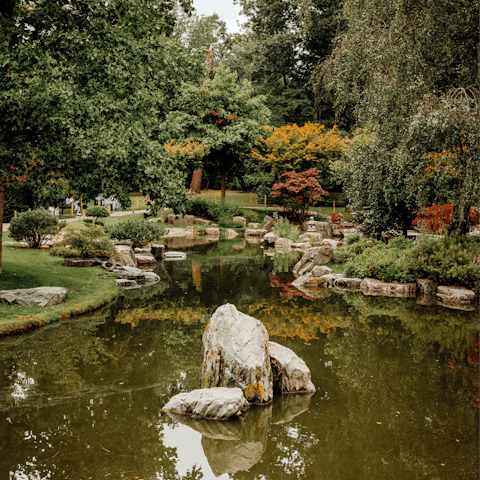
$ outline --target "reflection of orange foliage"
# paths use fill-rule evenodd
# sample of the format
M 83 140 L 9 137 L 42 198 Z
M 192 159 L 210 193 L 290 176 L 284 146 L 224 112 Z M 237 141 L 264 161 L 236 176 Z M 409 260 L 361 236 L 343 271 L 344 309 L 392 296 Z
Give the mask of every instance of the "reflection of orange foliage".
M 279 291 L 280 296 L 286 297 L 291 299 L 295 296 L 299 296 L 311 301 L 313 301 L 313 298 L 307 295 L 295 287 L 291 285 L 291 282 L 287 281 L 279 275 L 271 273 L 269 273 L 270 285 L 275 288 L 284 288 L 280 293 Z
M 192 307 L 184 307 L 180 310 L 177 305 L 170 308 L 167 306 L 161 310 L 150 311 L 149 307 L 124 310 L 119 311 L 116 316 L 115 320 L 125 324 L 130 324 L 134 327 L 144 320 L 166 320 L 174 322 L 174 323 L 179 322 L 186 324 L 190 324 L 198 321 L 205 322 L 209 319 L 209 314 L 205 308 L 200 306 Z
M 199 262 L 193 261 L 192 262 L 192 279 L 197 291 L 200 292 L 202 291 L 201 280 L 201 266 Z

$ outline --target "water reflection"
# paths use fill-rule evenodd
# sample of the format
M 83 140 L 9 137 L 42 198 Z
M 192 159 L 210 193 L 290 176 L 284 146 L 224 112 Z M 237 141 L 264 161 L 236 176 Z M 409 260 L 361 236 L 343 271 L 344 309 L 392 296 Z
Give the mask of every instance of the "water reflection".
M 206 479 L 215 478 L 254 479 L 346 479 L 478 478 L 478 324 L 476 312 L 464 312 L 417 304 L 415 300 L 366 297 L 360 293 L 327 291 L 330 296 L 318 299 L 292 288 L 289 273 L 274 270 L 276 261 L 263 256 L 259 246 L 242 240 L 189 247 L 186 261 L 161 263 L 157 269 L 162 281 L 152 287 L 124 292 L 115 303 L 90 316 L 60 323 L 24 336 L 0 340 L 0 480 L 57 478 L 66 479 L 111 478 Z M 263 321 L 272 339 L 294 350 L 310 367 L 317 394 L 310 398 L 282 397 L 269 407 L 250 412 L 240 427 L 217 432 L 197 423 L 194 430 L 160 412 L 171 395 L 199 388 L 201 339 L 207 321 L 218 306 L 227 302 L 236 304 L 238 309 Z

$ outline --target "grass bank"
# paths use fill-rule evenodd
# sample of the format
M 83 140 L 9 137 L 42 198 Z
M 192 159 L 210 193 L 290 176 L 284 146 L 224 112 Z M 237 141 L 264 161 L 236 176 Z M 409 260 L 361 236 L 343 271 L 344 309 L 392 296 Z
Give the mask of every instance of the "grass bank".
M 117 292 L 116 281 L 107 275 L 100 267 L 74 268 L 61 265 L 63 259 L 58 257 L 52 257 L 48 250 L 38 249 L 31 249 L 4 243 L 13 241 L 5 231 L 2 264 L 4 273 L 0 278 L 0 290 L 5 290 L 31 288 L 43 286 L 59 286 L 67 288 L 69 293 L 65 303 L 56 306 L 46 307 L 31 307 L 14 305 L 0 304 L 0 335 L 6 335 L 16 333 L 95 310 L 116 298 Z

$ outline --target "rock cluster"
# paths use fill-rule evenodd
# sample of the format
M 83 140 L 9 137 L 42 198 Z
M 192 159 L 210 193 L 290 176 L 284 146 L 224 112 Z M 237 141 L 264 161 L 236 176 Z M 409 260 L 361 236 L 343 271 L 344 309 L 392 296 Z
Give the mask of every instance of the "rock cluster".
M 163 409 L 169 412 L 198 416 L 211 419 L 224 420 L 230 416 L 239 415 L 250 404 L 268 405 L 273 399 L 274 389 L 283 394 L 290 393 L 315 393 L 315 388 L 311 380 L 310 371 L 303 360 L 298 357 L 293 351 L 269 340 L 268 332 L 262 322 L 237 310 L 234 305 L 226 304 L 217 309 L 206 328 L 203 337 L 202 367 L 201 382 L 202 389 L 173 397 Z M 225 390 L 240 391 L 246 402 L 231 403 L 234 407 L 224 410 L 217 408 L 225 397 Z

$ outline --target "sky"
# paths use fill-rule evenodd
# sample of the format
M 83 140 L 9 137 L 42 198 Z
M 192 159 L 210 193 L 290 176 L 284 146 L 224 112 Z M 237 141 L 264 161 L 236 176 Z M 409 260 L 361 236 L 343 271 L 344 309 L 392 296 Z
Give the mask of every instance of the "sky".
M 209 0 L 193 0 L 193 5 L 196 9 L 198 14 L 206 15 L 210 15 L 215 12 L 219 15 L 220 18 L 226 22 L 228 33 L 239 33 L 239 27 L 237 24 L 237 20 L 241 19 L 238 13 L 241 7 L 234 5 L 232 0 L 219 0 L 215 1 Z

